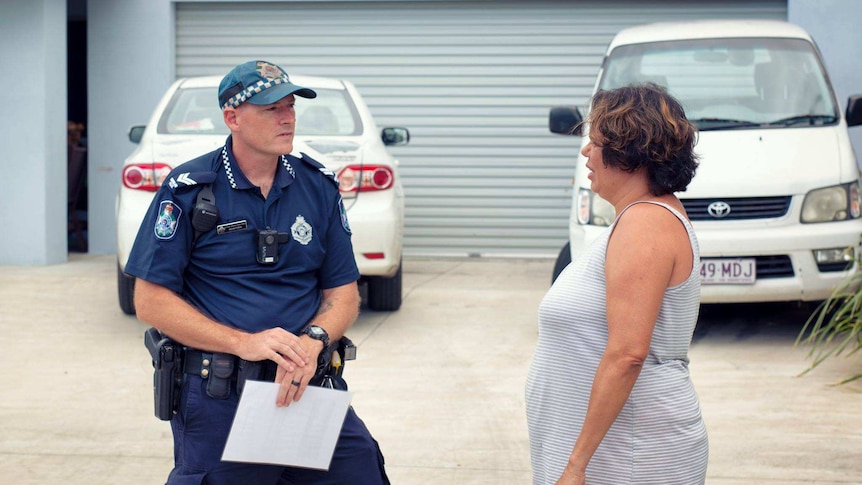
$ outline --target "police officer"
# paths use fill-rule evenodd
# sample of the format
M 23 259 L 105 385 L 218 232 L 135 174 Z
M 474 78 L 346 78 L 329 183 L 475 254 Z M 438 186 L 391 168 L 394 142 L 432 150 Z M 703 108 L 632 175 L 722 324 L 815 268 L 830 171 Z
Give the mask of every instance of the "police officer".
M 218 96 L 224 120 L 231 133 L 223 147 L 176 167 L 159 190 L 139 231 L 125 271 L 136 278 L 135 304 L 138 318 L 187 347 L 179 409 L 170 422 L 174 437 L 175 466 L 168 479 L 168 484 L 205 483 L 388 484 L 379 447 L 351 407 L 345 420 L 329 471 L 219 461 L 238 403 L 236 380 L 238 362 L 271 362 L 279 389 L 276 405 L 285 406 L 300 399 L 315 371 L 320 353 L 332 342 L 337 341 L 357 318 L 360 301 L 357 285 L 358 271 L 353 256 L 349 227 L 335 177 L 324 166 L 305 155 L 291 156 L 296 125 L 295 96 L 315 98 L 315 91 L 293 84 L 282 68 L 264 61 L 249 61 L 234 68 L 221 80 Z

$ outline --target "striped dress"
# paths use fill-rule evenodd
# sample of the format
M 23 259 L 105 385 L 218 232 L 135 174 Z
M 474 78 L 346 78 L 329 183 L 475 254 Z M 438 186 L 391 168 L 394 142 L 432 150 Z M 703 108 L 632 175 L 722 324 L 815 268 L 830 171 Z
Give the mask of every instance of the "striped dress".
M 659 484 L 664 485 L 695 485 L 704 483 L 708 456 L 708 439 L 697 396 L 689 376 L 687 355 L 699 310 L 700 287 L 698 243 L 690 223 L 669 205 L 656 203 L 673 212 L 683 223 L 688 233 L 694 257 L 692 272 L 686 281 L 666 290 L 645 363 L 626 403 L 592 458 L 587 469 L 587 485 Z M 539 336 L 526 387 L 526 401 L 533 479 L 533 484 L 554 484 L 566 466 L 585 417 L 594 376 L 607 342 L 606 291 L 604 265 L 612 225 L 586 252 L 564 270 L 542 300 L 539 309 Z

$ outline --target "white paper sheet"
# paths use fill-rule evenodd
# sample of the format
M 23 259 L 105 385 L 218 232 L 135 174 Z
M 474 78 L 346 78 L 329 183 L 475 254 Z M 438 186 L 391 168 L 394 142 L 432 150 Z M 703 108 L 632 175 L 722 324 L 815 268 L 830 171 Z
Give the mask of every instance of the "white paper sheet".
M 351 392 L 308 386 L 301 400 L 286 407 L 276 407 L 276 401 L 279 385 L 270 382 L 246 381 L 230 433 L 221 460 L 228 461 L 273 464 L 328 470 L 332 457 L 352 396 Z

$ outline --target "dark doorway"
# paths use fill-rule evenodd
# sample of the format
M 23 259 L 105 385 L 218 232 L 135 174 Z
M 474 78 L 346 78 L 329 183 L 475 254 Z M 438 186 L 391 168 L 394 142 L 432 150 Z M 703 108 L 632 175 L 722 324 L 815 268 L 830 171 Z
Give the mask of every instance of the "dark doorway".
M 67 109 L 68 131 L 68 205 L 67 230 L 68 251 L 87 252 L 88 242 L 87 219 L 87 59 L 87 41 L 86 0 L 67 0 Z

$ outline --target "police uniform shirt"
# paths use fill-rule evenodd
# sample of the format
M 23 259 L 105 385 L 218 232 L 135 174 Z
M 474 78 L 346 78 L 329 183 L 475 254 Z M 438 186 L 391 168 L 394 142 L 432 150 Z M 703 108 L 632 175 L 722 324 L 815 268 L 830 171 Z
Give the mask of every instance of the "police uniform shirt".
M 303 153 L 301 158 L 287 155 L 280 159 L 272 187 L 266 199 L 243 175 L 231 152 L 231 140 L 229 136 L 225 147 L 178 166 L 170 174 L 156 195 L 141 226 L 125 269 L 126 273 L 174 291 L 213 320 L 254 333 L 278 326 L 297 334 L 317 312 L 321 299 L 320 290 L 341 286 L 358 280 L 359 274 L 354 258 L 346 214 L 333 174 L 323 166 Z M 205 232 L 194 242 L 195 232 L 191 222 L 197 195 L 205 183 L 211 183 L 219 214 L 217 227 Z M 262 264 L 257 261 L 259 230 L 273 229 L 283 234 L 278 249 L 278 261 L 274 264 Z

